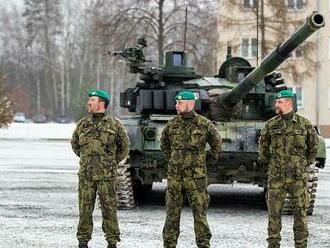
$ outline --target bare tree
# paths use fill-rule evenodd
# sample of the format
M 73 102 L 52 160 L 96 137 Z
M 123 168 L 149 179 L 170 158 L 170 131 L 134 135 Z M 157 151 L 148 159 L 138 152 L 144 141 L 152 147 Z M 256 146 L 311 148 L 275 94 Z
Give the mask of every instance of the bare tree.
M 25 0 L 25 10 L 23 15 L 26 19 L 26 28 L 28 36 L 26 47 L 32 47 L 33 49 L 37 49 L 38 55 L 43 58 L 43 67 L 44 76 L 42 80 L 42 87 L 41 91 L 44 96 L 45 104 L 49 104 L 53 114 L 57 112 L 59 105 L 58 97 L 59 93 L 58 78 L 59 70 L 57 58 L 58 50 L 57 40 L 62 28 L 62 20 L 60 8 L 60 0 Z M 48 90 L 50 87 L 52 90 Z
M 104 51 L 121 49 L 128 46 L 134 46 L 138 36 L 147 36 L 149 45 L 146 51 L 146 57 L 162 64 L 165 50 L 184 50 L 185 9 L 188 5 L 188 18 L 186 36 L 186 50 L 193 55 L 193 63 L 202 73 L 215 72 L 216 51 L 216 32 L 217 0 L 202 1 L 164 0 L 159 1 L 151 0 L 141 0 L 137 1 L 127 0 L 122 1 L 114 0 L 90 0 L 86 1 L 72 0 L 68 1 L 60 0 L 25 0 L 24 9 L 0 5 L 0 47 L 0 68 L 7 77 L 6 87 L 11 96 L 17 98 L 15 108 L 19 111 L 27 112 L 31 116 L 37 112 L 48 113 L 53 117 L 59 114 L 73 114 L 76 120 L 86 112 L 87 91 L 92 88 L 103 88 L 111 92 L 110 110 L 116 114 L 123 113 L 119 106 L 119 93 L 136 83 L 137 77 L 128 73 L 126 65 L 115 58 L 110 56 L 101 56 Z
M 182 50 L 185 48 L 194 55 L 194 62 L 198 62 L 201 57 L 206 53 L 208 55 L 216 49 L 216 31 L 217 9 L 217 1 L 210 0 L 206 1 L 161 0 L 135 1 L 135 4 L 130 3 L 126 4 L 124 3 L 119 5 L 111 4 L 113 11 L 112 15 L 104 6 L 106 1 L 100 0 L 98 2 L 101 9 L 98 22 L 98 27 L 103 35 L 103 41 L 105 45 L 110 43 L 112 45 L 117 43 L 119 47 L 127 46 L 127 43 L 135 41 L 137 36 L 145 36 L 148 41 L 148 46 L 158 53 L 148 54 L 153 58 L 157 57 L 158 64 L 162 65 L 164 61 L 164 52 L 167 50 Z M 187 25 L 187 38 L 185 47 L 184 41 L 185 25 Z M 185 21 L 186 8 L 188 8 L 187 24 Z M 121 37 L 115 41 L 110 38 L 114 35 L 116 38 Z M 118 44 L 119 40 L 122 44 Z
M 5 83 L 9 99 L 15 100 L 15 111 L 17 106 L 24 106 L 24 111 L 31 112 L 31 106 L 27 102 L 23 102 L 33 91 L 34 85 L 30 83 L 31 72 L 28 60 L 28 51 L 25 49 L 26 37 L 24 30 L 24 24 L 19 12 L 15 6 L 11 8 L 6 8 L 2 6 L 0 9 L 1 13 L 0 18 L 0 34 L 1 40 L 0 69 L 6 78 Z M 13 99 L 12 96 L 16 95 L 14 91 L 15 91 L 25 94 L 20 97 Z M 22 111 L 19 108 L 18 111 Z

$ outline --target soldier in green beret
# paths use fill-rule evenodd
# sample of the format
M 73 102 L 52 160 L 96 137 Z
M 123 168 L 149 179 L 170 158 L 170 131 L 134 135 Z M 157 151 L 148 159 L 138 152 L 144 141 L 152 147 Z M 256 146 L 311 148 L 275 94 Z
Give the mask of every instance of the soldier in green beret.
M 279 248 L 281 239 L 280 233 L 282 226 L 281 219 L 286 193 L 289 192 L 292 196 L 292 203 L 294 219 L 294 223 L 293 227 L 295 246 L 297 248 L 307 248 L 308 234 L 307 220 L 306 216 L 308 207 L 310 202 L 307 183 L 308 177 L 307 172 L 308 166 L 314 162 L 318 149 L 318 136 L 310 121 L 294 112 L 293 103 L 295 96 L 291 90 L 282 90 L 277 95 L 275 104 L 276 116 L 267 121 L 261 133 L 259 144 L 259 155 L 261 162 L 265 164 L 267 169 L 267 201 L 269 218 L 268 225 L 268 248 Z
M 77 238 L 79 242 L 79 248 L 88 248 L 87 243 L 91 238 L 93 227 L 93 222 L 92 215 L 95 204 L 96 194 L 98 194 L 100 202 L 103 220 L 102 225 L 102 229 L 105 233 L 105 237 L 108 243 L 108 248 L 116 248 L 116 243 L 120 241 L 120 235 L 117 217 L 116 188 L 116 173 L 118 163 L 125 159 L 128 154 L 129 142 L 128 137 L 123 127 L 119 121 L 106 113 L 106 109 L 109 103 L 110 97 L 108 93 L 104 90 L 91 90 L 89 93 L 89 99 L 87 104 L 89 115 L 83 118 L 79 121 L 73 134 L 71 142 L 72 148 L 76 155 L 80 157 L 80 166 L 78 175 L 79 179 L 79 220 L 77 234 Z
M 194 229 L 196 237 L 196 243 L 199 248 L 210 248 L 211 233 L 207 222 L 206 213 L 210 199 L 207 190 L 207 186 L 206 155 L 208 155 L 208 160 L 217 161 L 221 148 L 221 138 L 216 128 L 210 120 L 198 114 L 194 111 L 195 101 L 195 93 L 188 91 L 182 91 L 176 97 L 176 109 L 178 116 L 168 122 L 162 133 L 161 142 L 161 149 L 168 164 L 166 198 L 166 219 L 163 231 L 163 243 L 165 248 L 175 248 L 179 237 L 180 221 L 180 215 L 185 197 L 186 196 L 193 211 L 194 223 Z M 207 143 L 210 145 L 210 151 L 206 154 L 205 148 Z

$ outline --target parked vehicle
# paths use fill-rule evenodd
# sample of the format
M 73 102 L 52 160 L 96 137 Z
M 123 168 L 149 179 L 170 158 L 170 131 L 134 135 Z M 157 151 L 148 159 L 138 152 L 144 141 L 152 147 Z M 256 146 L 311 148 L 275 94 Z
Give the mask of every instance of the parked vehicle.
M 66 115 L 60 115 L 56 118 L 56 122 L 59 123 L 70 123 L 71 121 L 70 117 Z
M 14 116 L 14 122 L 19 122 L 23 123 L 27 121 L 27 119 L 25 113 L 21 112 L 16 112 Z
M 44 115 L 39 113 L 37 114 L 33 117 L 33 122 L 36 123 L 46 123 L 47 121 L 47 117 Z

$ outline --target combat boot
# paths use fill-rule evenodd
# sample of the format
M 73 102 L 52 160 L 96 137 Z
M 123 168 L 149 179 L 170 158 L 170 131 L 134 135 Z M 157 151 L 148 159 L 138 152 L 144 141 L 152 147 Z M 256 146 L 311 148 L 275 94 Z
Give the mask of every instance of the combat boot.
M 87 242 L 79 242 L 78 248 L 88 248 Z
M 108 243 L 108 244 L 107 248 L 117 248 L 116 244 L 112 243 Z

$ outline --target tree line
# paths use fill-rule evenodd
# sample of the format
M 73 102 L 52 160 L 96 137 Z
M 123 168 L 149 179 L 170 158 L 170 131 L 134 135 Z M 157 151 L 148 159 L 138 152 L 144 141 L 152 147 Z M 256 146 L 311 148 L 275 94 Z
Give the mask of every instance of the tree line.
M 84 1 L 74 0 L 24 0 L 23 5 L 17 5 L 5 3 L 0 4 L 0 33 L 1 37 L 0 62 L 0 73 L 6 77 L 5 86 L 7 97 L 12 100 L 14 112 L 24 112 L 30 117 L 39 114 L 46 115 L 51 121 L 62 114 L 78 120 L 86 110 L 87 90 L 93 88 L 101 88 L 111 91 L 110 111 L 116 115 L 125 113 L 119 106 L 119 93 L 135 83 L 136 77 L 129 74 L 125 65 L 113 56 L 103 56 L 103 52 L 119 50 L 129 46 L 134 46 L 138 37 L 144 36 L 148 41 L 148 45 L 145 56 L 156 64 L 163 64 L 165 50 L 187 50 L 192 56 L 192 63 L 200 73 L 216 73 L 217 15 L 217 1 L 213 0 L 125 0 L 88 0 Z

